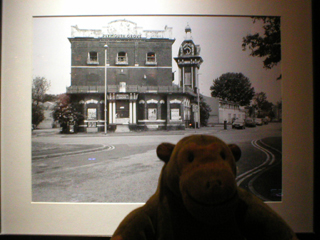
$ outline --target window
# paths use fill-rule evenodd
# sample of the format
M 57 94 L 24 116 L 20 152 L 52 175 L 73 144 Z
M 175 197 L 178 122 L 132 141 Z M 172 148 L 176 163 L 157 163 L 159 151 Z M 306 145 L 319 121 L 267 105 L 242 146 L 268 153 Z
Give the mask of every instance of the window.
M 98 57 L 98 53 L 96 52 L 90 52 L 88 53 L 87 64 L 99 64 Z
M 118 65 L 126 65 L 128 64 L 128 60 L 127 53 L 125 52 L 120 52 L 117 54 L 116 63 Z
M 184 85 L 189 86 L 191 87 L 192 85 L 191 68 L 192 67 L 185 67 L 184 76 Z
M 180 113 L 179 109 L 177 108 L 172 108 L 171 111 L 171 120 L 181 120 Z
M 148 111 L 148 120 L 156 120 L 157 118 L 157 109 L 155 108 L 149 108 Z
M 97 118 L 97 109 L 95 108 L 88 108 L 87 111 L 88 114 L 87 117 L 88 120 L 96 120 Z
M 126 82 L 120 82 L 119 85 L 119 92 L 126 92 Z
M 191 73 L 189 72 L 190 73 L 186 72 L 185 74 L 185 78 L 184 83 L 186 86 L 191 86 Z
M 148 52 L 146 58 L 146 65 L 155 65 L 157 64 L 156 59 L 156 54 L 153 52 Z

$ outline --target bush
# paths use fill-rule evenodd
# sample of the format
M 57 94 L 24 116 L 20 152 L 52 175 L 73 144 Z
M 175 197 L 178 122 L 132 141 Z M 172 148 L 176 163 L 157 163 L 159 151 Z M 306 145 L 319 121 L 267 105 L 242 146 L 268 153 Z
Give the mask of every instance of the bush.
M 115 132 L 116 128 L 117 125 L 113 124 L 108 124 L 107 126 L 107 130 L 110 132 Z

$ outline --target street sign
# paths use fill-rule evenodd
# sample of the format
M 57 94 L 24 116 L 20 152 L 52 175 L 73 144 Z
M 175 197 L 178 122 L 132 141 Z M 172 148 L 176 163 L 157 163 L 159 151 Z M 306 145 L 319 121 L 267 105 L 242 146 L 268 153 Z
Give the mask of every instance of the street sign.
M 198 105 L 194 104 L 192 104 L 192 111 L 194 112 L 198 112 Z

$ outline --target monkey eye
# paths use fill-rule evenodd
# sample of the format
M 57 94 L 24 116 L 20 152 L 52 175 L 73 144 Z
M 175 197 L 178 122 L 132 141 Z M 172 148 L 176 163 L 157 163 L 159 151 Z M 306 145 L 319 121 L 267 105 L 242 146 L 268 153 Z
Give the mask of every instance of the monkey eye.
M 224 161 L 226 159 L 226 155 L 224 151 L 222 151 L 221 150 L 220 155 Z
M 193 153 L 189 153 L 188 158 L 188 162 L 190 162 L 190 163 L 194 161 L 194 154 Z

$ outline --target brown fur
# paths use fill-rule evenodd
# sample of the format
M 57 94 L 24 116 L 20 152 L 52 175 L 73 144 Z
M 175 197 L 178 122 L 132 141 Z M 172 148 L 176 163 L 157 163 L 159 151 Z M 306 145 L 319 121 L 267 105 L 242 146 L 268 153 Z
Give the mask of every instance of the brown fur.
M 241 158 L 241 149 L 233 143 L 228 145 L 216 137 L 207 135 L 193 135 L 184 138 L 175 145 L 170 143 L 161 143 L 157 149 L 157 155 L 165 163 L 161 172 L 157 190 L 146 203 L 145 205 L 133 211 L 122 221 L 111 239 L 116 240 L 192 240 L 197 239 L 234 240 L 286 240 L 297 239 L 288 225 L 270 208 L 256 197 L 248 192 L 237 187 L 235 179 L 236 173 L 236 162 Z

